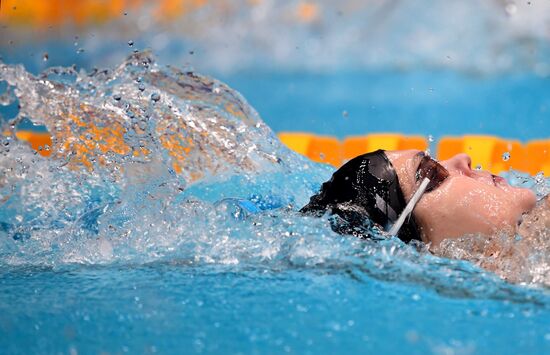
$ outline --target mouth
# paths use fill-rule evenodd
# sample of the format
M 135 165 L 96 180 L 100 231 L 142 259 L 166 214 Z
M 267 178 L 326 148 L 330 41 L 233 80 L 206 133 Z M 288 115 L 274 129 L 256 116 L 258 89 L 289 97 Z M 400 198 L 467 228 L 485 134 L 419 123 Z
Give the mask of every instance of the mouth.
M 494 175 L 490 175 L 492 176 L 493 184 L 496 186 L 503 185 L 507 185 L 507 183 L 505 179 L 499 176 Z

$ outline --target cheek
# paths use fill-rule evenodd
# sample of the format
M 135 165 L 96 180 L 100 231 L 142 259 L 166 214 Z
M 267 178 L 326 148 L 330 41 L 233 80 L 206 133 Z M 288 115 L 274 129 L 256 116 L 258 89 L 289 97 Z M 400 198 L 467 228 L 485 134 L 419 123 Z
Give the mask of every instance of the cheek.
M 424 197 L 420 202 L 415 210 L 415 216 L 429 239 L 434 242 L 450 237 L 458 237 L 467 234 L 489 234 L 508 226 L 515 225 L 522 212 L 517 210 L 517 205 L 514 201 L 515 194 L 508 194 L 500 189 L 480 184 L 474 181 L 462 181 L 458 180 L 450 182 L 445 186 Z
M 482 199 L 474 190 L 467 194 L 459 196 L 441 194 L 441 196 L 431 196 L 420 204 L 416 212 L 421 224 L 427 232 L 435 233 L 443 237 L 451 237 L 460 236 L 470 233 L 487 233 L 492 229 L 492 225 L 491 221 L 498 215 L 498 209 L 485 195 Z

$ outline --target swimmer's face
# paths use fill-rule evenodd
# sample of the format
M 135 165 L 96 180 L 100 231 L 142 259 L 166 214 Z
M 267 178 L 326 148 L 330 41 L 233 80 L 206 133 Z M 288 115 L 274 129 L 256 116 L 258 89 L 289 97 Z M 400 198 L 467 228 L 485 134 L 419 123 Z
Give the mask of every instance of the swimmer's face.
M 422 196 L 413 213 L 420 228 L 423 240 L 437 246 L 443 239 L 454 238 L 470 234 L 490 235 L 502 230 L 513 230 L 518 225 L 523 213 L 530 211 L 535 206 L 536 198 L 533 192 L 528 189 L 511 187 L 503 178 L 496 177 L 485 171 L 471 170 L 471 158 L 465 154 L 458 154 L 450 159 L 440 162 L 448 171 L 450 175 L 440 186 Z M 414 150 L 405 151 L 387 151 L 386 154 L 396 170 L 407 203 L 418 186 L 415 175 L 422 156 L 421 152 Z

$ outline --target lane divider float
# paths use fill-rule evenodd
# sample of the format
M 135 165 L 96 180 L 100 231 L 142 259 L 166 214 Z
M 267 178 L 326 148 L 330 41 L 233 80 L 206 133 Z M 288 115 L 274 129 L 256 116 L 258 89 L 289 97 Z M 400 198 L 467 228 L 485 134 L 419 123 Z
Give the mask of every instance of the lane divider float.
M 550 140 L 534 140 L 523 144 L 518 140 L 510 140 L 488 135 L 467 135 L 459 137 L 444 136 L 437 142 L 435 156 L 440 160 L 448 159 L 456 154 L 467 153 L 472 159 L 472 168 L 478 167 L 496 174 L 512 169 L 528 173 L 532 175 L 543 172 L 546 176 L 550 176 Z M 379 133 L 360 136 L 353 136 L 340 140 L 331 136 L 320 136 L 309 133 L 295 132 L 283 132 L 278 135 L 284 144 L 291 149 L 315 161 L 330 164 L 337 167 L 354 157 L 361 154 L 379 149 L 394 150 L 401 150 L 412 149 L 425 150 L 429 147 L 428 140 L 422 136 L 408 136 L 397 133 Z
M 550 176 L 550 139 L 544 140 L 533 140 L 523 144 L 517 140 L 509 140 L 493 136 L 479 135 L 467 135 L 459 137 L 444 136 L 437 142 L 435 156 L 440 160 L 445 160 L 457 154 L 466 153 L 472 158 L 472 168 L 480 168 L 497 174 L 511 169 L 528 173 L 532 175 L 543 172 L 545 176 Z M 349 136 L 342 140 L 332 136 L 317 135 L 305 132 L 282 132 L 277 135 L 282 143 L 292 150 L 309 158 L 314 161 L 328 164 L 338 167 L 355 156 L 379 149 L 394 150 L 405 150 L 410 149 L 427 150 L 429 146 L 428 140 L 422 136 L 413 135 L 409 136 L 396 133 L 379 133 L 360 136 Z M 52 140 L 49 133 L 21 130 L 16 132 L 16 138 L 27 143 L 41 155 L 47 157 L 52 154 Z

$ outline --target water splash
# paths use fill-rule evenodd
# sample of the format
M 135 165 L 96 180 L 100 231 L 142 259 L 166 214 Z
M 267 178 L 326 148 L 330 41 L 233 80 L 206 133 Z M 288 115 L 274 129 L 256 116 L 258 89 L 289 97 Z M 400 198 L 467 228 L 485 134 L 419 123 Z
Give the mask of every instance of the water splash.
M 216 202 L 228 197 L 250 198 L 261 208 L 275 201 L 289 210 L 301 206 L 330 172 L 328 168 L 314 164 L 286 149 L 241 96 L 222 83 L 195 73 L 157 66 L 149 53 L 136 53 L 114 70 L 77 71 L 74 67 L 49 69 L 37 77 L 30 74 L 21 66 L 0 65 L 0 79 L 6 81 L 21 103 L 19 114 L 3 126 L 5 146 L 0 157 L 0 166 L 7 172 L 0 177 L 0 196 L 2 201 L 0 259 L 3 264 L 44 264 L 53 266 L 66 263 L 149 262 L 168 257 L 184 260 L 229 263 L 239 262 L 241 253 L 255 255 L 239 235 L 246 233 Z M 17 138 L 16 126 L 24 119 L 45 125 L 52 136 L 51 157 L 43 158 Z M 288 232 L 282 223 L 269 232 L 274 237 Z M 250 243 L 264 245 L 259 232 L 250 229 L 249 234 L 257 238 Z M 268 248 L 257 255 L 272 255 Z M 329 229 L 320 234 L 333 234 Z

